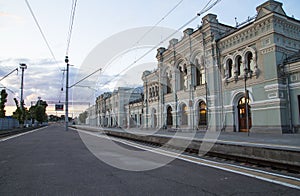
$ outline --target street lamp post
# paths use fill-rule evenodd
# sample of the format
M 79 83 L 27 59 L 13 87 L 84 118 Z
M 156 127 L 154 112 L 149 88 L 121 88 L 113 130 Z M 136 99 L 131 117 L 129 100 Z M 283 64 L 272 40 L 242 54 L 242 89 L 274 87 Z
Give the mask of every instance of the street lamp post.
M 247 68 L 249 67 L 245 67 L 244 72 L 244 80 L 245 96 L 244 94 L 245 99 L 246 121 L 246 127 L 248 135 L 248 136 L 250 135 L 249 122 L 249 109 L 248 105 L 249 95 L 249 91 L 247 89 L 247 79 L 252 77 L 252 71 Z
M 66 89 L 65 104 L 65 124 L 66 128 L 65 126 L 66 131 L 68 131 L 68 119 L 69 121 L 68 116 L 68 99 L 69 83 L 68 85 L 69 79 L 69 61 L 68 56 L 66 56 L 65 61 L 66 64 L 67 62 L 66 77 Z
M 23 86 L 24 82 L 24 70 L 27 69 L 27 65 L 23 63 L 20 63 L 20 69 L 22 70 L 21 81 L 21 93 L 20 106 L 22 114 L 22 120 L 24 116 L 24 103 L 23 94 L 23 90 L 24 84 Z

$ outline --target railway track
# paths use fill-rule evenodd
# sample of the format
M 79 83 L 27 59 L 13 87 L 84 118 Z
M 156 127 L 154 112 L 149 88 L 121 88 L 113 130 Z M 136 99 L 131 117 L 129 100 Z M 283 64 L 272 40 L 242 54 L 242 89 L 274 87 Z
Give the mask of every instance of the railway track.
M 36 129 L 41 127 L 39 126 L 35 127 L 21 128 L 18 129 L 12 130 L 10 130 L 0 131 L 0 138 L 3 138 L 15 135 L 22 133 L 23 133 Z
M 258 146 L 252 148 L 251 146 L 242 146 L 227 144 L 229 145 L 215 143 L 218 147 L 217 150 L 213 149 L 206 153 L 205 153 L 204 157 L 210 159 L 218 159 L 229 162 L 233 162 L 237 164 L 245 165 L 249 165 L 251 167 L 265 168 L 271 170 L 281 171 L 291 173 L 297 175 L 299 178 L 300 172 L 300 167 L 299 162 L 300 152 L 296 150 L 275 149 Z M 85 131 L 102 133 L 108 136 L 122 139 L 144 145 L 149 145 L 155 148 L 165 148 L 168 150 L 179 150 L 182 152 L 190 154 L 194 156 L 199 156 L 199 142 L 198 146 L 192 145 L 188 145 L 184 150 L 180 147 L 176 147 L 175 145 L 166 145 L 170 139 L 166 138 L 156 138 L 155 136 L 145 137 L 137 135 L 125 133 L 126 134 L 115 131 L 104 130 L 100 131 L 94 128 L 86 128 Z M 232 146 L 234 152 L 240 148 L 246 148 L 243 150 L 250 151 L 250 156 L 243 153 L 238 153 L 234 154 L 230 150 Z M 269 158 L 271 159 L 266 158 L 267 154 L 269 156 L 278 152 L 284 157 L 277 160 Z M 228 148 L 227 152 L 219 149 Z M 261 151 L 259 157 L 257 155 L 257 151 Z M 288 161 L 284 159 L 292 157 L 292 159 Z M 71 127 L 77 129 L 76 125 Z M 251 154 L 252 150 L 256 154 Z
M 87 130 L 79 129 L 76 131 L 82 134 L 86 134 L 97 137 L 111 140 L 121 145 L 121 146 L 126 145 L 134 147 L 143 151 L 148 151 L 160 154 L 182 160 L 198 164 L 223 170 L 230 172 L 237 173 L 243 175 L 260 179 L 266 181 L 280 184 L 294 188 L 300 189 L 300 174 L 298 169 L 291 167 L 287 167 L 269 162 L 261 162 L 261 161 L 249 158 L 247 159 L 236 156 L 235 157 L 222 154 L 208 153 L 204 155 L 200 155 L 194 149 L 186 148 L 184 152 L 181 148 L 176 148 L 161 143 L 145 141 L 123 137 L 117 137 L 111 134 L 108 134 L 103 131 Z M 98 145 L 93 144 L 93 148 Z M 101 148 L 101 143 L 98 147 Z
M 204 156 L 205 158 L 210 159 L 218 159 L 223 161 L 232 162 L 236 163 L 236 164 L 240 165 L 240 164 L 248 166 L 262 168 L 266 168 L 272 170 L 282 171 L 295 174 L 298 175 L 300 174 L 300 168 L 299 166 L 283 163 L 258 159 L 254 157 L 251 158 L 247 157 L 240 156 L 228 154 L 219 153 L 208 151 Z M 172 146 L 164 146 L 164 144 L 162 144 L 155 142 L 139 141 L 141 140 L 132 139 L 125 137 L 120 137 L 113 135 L 107 134 L 111 137 L 120 138 L 130 141 L 133 141 L 137 143 L 142 145 L 151 146 L 155 148 L 162 148 L 168 150 L 183 150 Z M 195 156 L 199 156 L 199 150 L 192 148 L 187 147 L 184 151 L 186 153 Z

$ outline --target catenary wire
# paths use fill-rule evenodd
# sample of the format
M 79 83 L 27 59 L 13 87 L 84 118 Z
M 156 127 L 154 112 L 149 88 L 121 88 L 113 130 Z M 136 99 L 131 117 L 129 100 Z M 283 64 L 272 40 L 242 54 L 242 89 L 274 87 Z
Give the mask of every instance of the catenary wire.
M 177 31 L 166 38 L 153 47 L 148 51 L 132 63 L 127 67 L 117 74 L 115 78 L 110 80 L 109 80 L 102 85 L 103 86 L 109 83 L 114 80 L 119 76 L 125 71 L 131 67 L 140 60 L 146 56 L 155 49 L 162 43 L 164 42 L 175 34 L 181 29 L 185 26 L 189 24 L 193 21 L 199 16 L 200 16 L 199 13 L 194 18 L 184 25 L 180 27 Z M 140 37 L 136 43 L 137 44 L 148 34 L 159 24 L 176 9 L 183 1 L 184 0 L 181 0 L 166 14 L 150 29 L 144 34 Z M 70 86 L 70 88 L 81 82 L 89 77 L 94 74 L 91 74 L 78 82 Z M 104 72 L 108 66 L 110 64 L 106 64 L 102 70 Z M 210 4 L 212 0 L 210 0 L 207 4 L 203 9 L 202 12 L 203 12 L 205 7 L 206 7 Z M 218 3 L 221 0 L 217 0 Z M 99 70 L 96 71 L 92 73 L 95 73 Z M 214 6 L 216 4 L 215 2 Z
M 153 25 L 151 29 L 150 29 L 141 36 L 136 43 L 137 44 L 145 37 L 164 20 L 181 4 L 184 0 L 179 1 L 171 10 L 170 10 L 156 23 Z
M 151 48 L 147 52 L 142 55 L 136 60 L 117 74 L 116 73 L 116 77 L 113 78 L 104 83 L 102 86 L 104 86 L 115 80 L 117 78 L 123 73 L 129 69 L 139 61 L 142 59 L 158 47 L 163 43 L 168 40 L 178 32 L 192 22 L 204 13 L 208 11 L 218 3 L 222 0 L 217 0 L 210 5 L 210 3 L 214 0 L 210 0 L 202 10 L 195 16 L 187 22 L 181 26 L 173 33 L 168 36 L 160 42 Z
M 58 66 L 58 61 L 57 61 L 52 49 L 51 48 L 44 33 L 43 32 L 41 27 L 31 7 L 28 0 L 25 0 L 27 6 L 37 26 L 43 38 L 45 43 L 46 43 L 48 49 L 53 59 Z M 61 70 L 60 67 L 59 69 Z
M 211 3 L 214 0 L 210 0 L 204 7 L 201 11 L 196 14 L 196 16 L 195 16 L 187 22 L 185 23 L 181 26 L 173 33 L 168 36 L 164 39 L 154 46 L 149 49 L 151 50 L 149 50 L 138 58 L 138 59 L 134 61 L 121 71 L 117 74 L 116 73 L 115 77 L 109 80 L 102 84 L 102 86 L 104 86 L 115 80 L 117 78 L 123 73 L 127 70 L 131 68 L 131 67 L 142 59 L 158 47 L 163 43 L 168 40 L 178 32 L 191 23 L 200 16 L 204 13 L 208 11 L 221 1 L 222 0 L 215 0 L 215 2 Z M 91 74 L 85 77 L 79 81 L 70 86 L 70 88 L 74 86 L 79 83 L 88 78 L 94 74 L 98 71 L 102 69 L 101 68 L 95 71 Z M 104 72 L 105 70 L 103 69 L 102 71 Z M 106 65 L 105 68 L 107 67 Z
M 133 44 L 133 48 L 134 47 L 139 44 L 141 40 L 142 40 L 152 31 L 164 20 L 180 5 L 184 0 L 180 0 L 174 7 L 173 6 L 171 10 L 170 10 L 157 22 L 147 31 L 134 43 L 136 44 Z M 111 63 L 107 64 L 106 64 L 103 69 L 103 73 L 109 65 Z M 113 62 L 112 60 L 111 62 Z
M 77 0 L 73 0 L 71 12 L 70 19 L 69 28 L 67 42 L 66 55 L 67 57 L 69 52 L 70 46 L 70 45 L 72 33 L 74 21 L 76 8 L 77 2 Z

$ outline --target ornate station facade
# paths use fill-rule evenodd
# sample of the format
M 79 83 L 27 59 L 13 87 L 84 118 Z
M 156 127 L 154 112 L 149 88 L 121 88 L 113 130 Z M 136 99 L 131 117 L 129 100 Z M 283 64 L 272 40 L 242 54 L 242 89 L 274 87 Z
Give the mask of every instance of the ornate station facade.
M 105 116 L 115 110 L 111 108 L 99 109 L 111 96 L 106 97 L 102 95 L 97 99 L 96 104 L 99 126 L 117 125 L 123 127 L 136 127 L 156 129 L 209 130 L 239 132 L 247 131 L 280 133 L 289 132 L 298 132 L 300 127 L 300 21 L 286 15 L 280 2 L 270 0 L 257 7 L 257 15 L 241 25 L 233 27 L 220 23 L 215 14 L 209 14 L 202 18 L 202 25 L 197 29 L 185 29 L 182 40 L 171 39 L 167 48 L 157 48 L 157 68 L 154 72 L 144 71 L 142 76 L 143 84 L 143 94 L 137 93 L 126 100 L 131 100 L 120 106 L 121 101 L 119 101 L 118 109 L 122 114 L 116 121 Z M 109 119 L 106 123 L 102 119 Z

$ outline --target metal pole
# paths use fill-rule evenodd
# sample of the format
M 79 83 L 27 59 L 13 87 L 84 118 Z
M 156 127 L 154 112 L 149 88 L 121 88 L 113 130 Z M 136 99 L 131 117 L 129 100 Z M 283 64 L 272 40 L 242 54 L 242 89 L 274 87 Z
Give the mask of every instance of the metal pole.
M 248 95 L 246 83 L 247 79 L 247 73 L 245 73 L 245 79 L 244 77 L 245 83 L 245 102 L 246 106 L 245 104 L 246 116 L 246 127 L 248 135 L 248 137 L 250 133 L 249 130 L 249 121 L 248 117 L 249 119 L 248 112 Z
M 146 77 L 146 120 L 145 118 L 146 122 L 146 127 L 148 130 L 148 111 L 149 113 L 148 108 L 148 98 L 149 100 L 148 95 L 148 82 Z
M 21 63 L 20 66 L 21 70 L 22 68 L 21 83 L 21 96 L 20 103 L 21 101 L 20 106 L 22 113 L 22 118 L 23 116 L 23 109 L 24 111 L 23 102 L 24 104 L 23 95 L 23 88 L 24 84 L 23 86 L 24 78 L 24 69 L 28 68 L 27 67 L 27 65 L 23 63 Z
M 22 69 L 21 82 L 21 98 L 20 103 L 21 101 L 20 106 L 23 113 L 23 87 L 24 73 L 24 68 L 20 68 Z
M 65 126 L 66 124 L 65 130 L 68 131 L 68 93 L 69 89 L 68 85 L 69 87 L 68 81 L 69 83 L 68 79 L 69 81 L 69 61 L 68 56 L 66 56 L 65 61 L 66 64 L 67 62 L 66 77 L 66 90 L 65 105 Z

